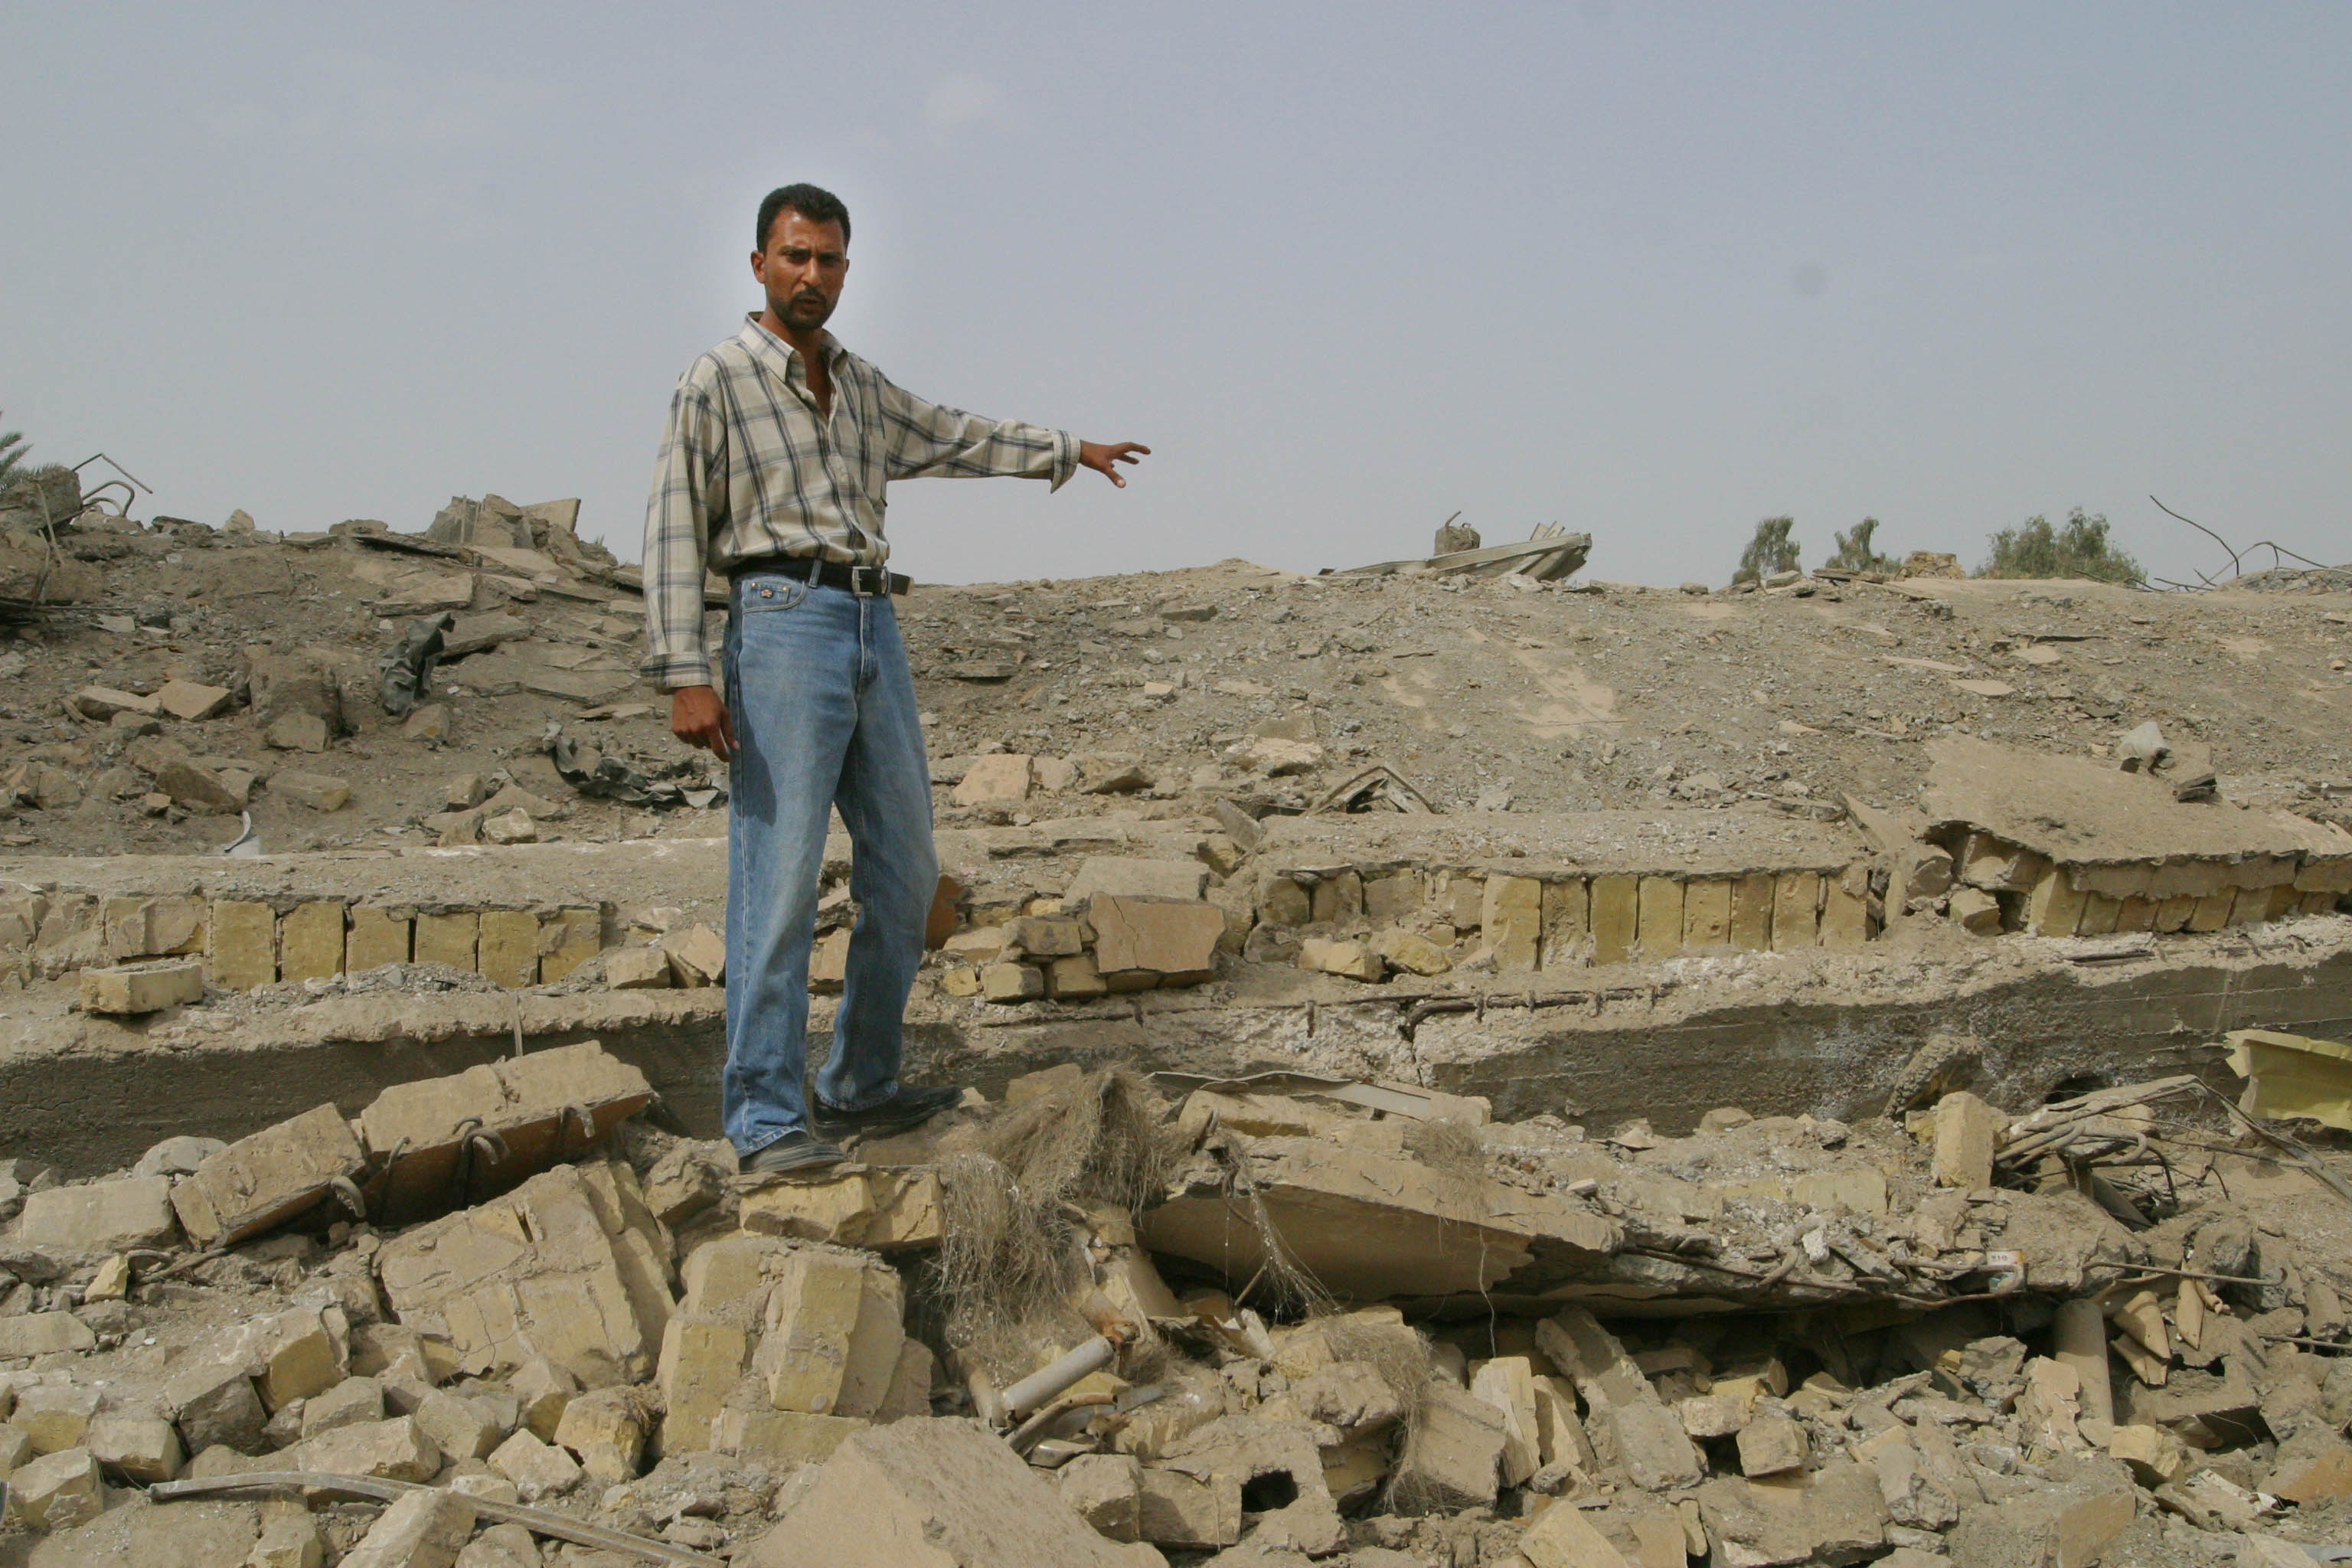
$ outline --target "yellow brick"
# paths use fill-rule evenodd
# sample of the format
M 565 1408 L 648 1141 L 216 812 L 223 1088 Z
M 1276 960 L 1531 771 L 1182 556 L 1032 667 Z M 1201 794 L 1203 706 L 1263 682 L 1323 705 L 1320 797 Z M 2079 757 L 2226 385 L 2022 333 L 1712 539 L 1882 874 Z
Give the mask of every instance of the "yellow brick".
M 415 927 L 415 963 L 438 963 L 468 971 L 476 970 L 479 922 L 478 911 L 467 910 L 456 913 L 418 915 Z
M 2154 930 L 2158 914 L 2162 906 L 2159 902 L 2142 897 L 2133 897 L 2123 900 L 2116 929 L 2119 931 L 2147 931 Z
M 599 909 L 565 909 L 540 929 L 539 980 L 543 984 L 558 981 L 601 951 L 602 913 Z
M 532 911 L 484 910 L 479 916 L 477 965 L 478 972 L 500 984 L 513 988 L 536 984 L 539 968 L 539 920 Z
M 2329 889 L 2305 892 L 2301 906 L 2301 912 L 2307 914 L 2320 914 L 2333 912 L 2343 895 Z
M 345 943 L 345 907 L 341 902 L 320 900 L 298 905 L 280 921 L 278 932 L 280 978 L 290 981 L 331 976 L 342 971 Z
M 1458 930 L 1466 931 L 1476 927 L 1481 918 L 1484 898 L 1484 879 L 1465 873 L 1451 874 L 1445 895 L 1450 900 L 1454 924 Z
M 2094 892 L 2084 894 L 2083 913 L 2076 926 L 2077 934 L 2087 936 L 2108 934 L 2115 931 L 2122 906 L 2119 900 Z
M 1534 878 L 1493 875 L 1486 879 L 1481 908 L 1482 941 L 1493 952 L 1498 971 L 1532 970 L 1538 966 L 1542 937 L 1541 906 L 1542 884 Z
M 656 1374 L 666 1411 L 660 1429 L 660 1445 L 664 1453 L 682 1453 L 712 1447 L 712 1426 L 743 1367 L 748 1350 L 748 1337 L 743 1330 L 727 1323 L 696 1321 L 674 1315 L 666 1329 Z
M 266 903 L 220 900 L 213 905 L 210 925 L 210 973 L 213 984 L 227 990 L 247 990 L 277 981 L 275 911 Z
M 760 1357 L 772 1408 L 816 1415 L 831 1415 L 840 1398 L 865 1289 L 864 1267 L 852 1259 L 828 1253 L 795 1252 L 789 1257 L 770 1298 Z
M 1684 886 L 1681 881 L 1666 876 L 1648 876 L 1639 879 L 1637 897 L 1638 907 L 1637 952 L 1644 959 L 1664 958 L 1680 951 L 1685 913 Z
M 1581 878 L 1544 882 L 1541 900 L 1542 942 L 1540 966 L 1546 969 L 1573 967 L 1588 962 L 1590 927 L 1590 895 L 1587 884 Z
M 1595 964 L 1622 963 L 1632 955 L 1637 930 L 1639 904 L 1638 879 L 1629 875 L 1607 875 L 1591 879 L 1591 916 Z
M 1775 883 L 1772 874 L 1761 872 L 1744 875 L 1734 885 L 1732 900 L 1731 940 L 1734 946 L 1747 951 L 1765 951 L 1771 947 Z
M 2186 927 L 2189 931 L 2207 932 L 2218 930 L 2228 923 L 2236 895 L 2235 889 L 2226 889 L 2199 899 Z
M 345 972 L 355 973 L 389 964 L 409 963 L 413 919 L 404 913 L 397 915 L 379 908 L 361 906 L 350 909 L 345 957 Z
M 2271 890 L 2267 888 L 2239 888 L 2237 891 L 2227 923 L 2233 926 L 2257 923 L 2267 917 Z
M 2161 932 L 2178 932 L 2188 929 L 2200 900 L 2196 895 L 2183 895 L 2164 899 L 2159 905 L 2152 930 Z
M 1687 949 L 1720 947 L 1731 942 L 1733 882 L 1722 879 L 1690 880 L 1685 887 L 1683 945 Z
M 1771 937 L 1771 947 L 1776 951 L 1789 951 L 1818 945 L 1818 913 L 1822 879 L 1817 872 L 1795 871 L 1775 875 Z

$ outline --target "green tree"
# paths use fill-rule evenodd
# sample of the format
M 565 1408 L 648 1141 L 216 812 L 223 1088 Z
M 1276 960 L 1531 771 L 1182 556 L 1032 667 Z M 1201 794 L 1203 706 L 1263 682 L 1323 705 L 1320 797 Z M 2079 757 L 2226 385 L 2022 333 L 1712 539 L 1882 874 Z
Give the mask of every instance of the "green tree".
M 1740 558 L 1732 583 L 1759 582 L 1780 572 L 1799 570 L 1800 545 L 1790 537 L 1794 519 L 1783 516 L 1760 520 L 1753 536 Z
M 29 450 L 20 431 L 0 432 L 0 490 L 5 490 L 16 474 Z
M 2079 506 L 2072 509 L 2063 527 L 2053 527 L 2044 516 L 2035 515 L 2015 529 L 2002 529 L 1990 536 L 1991 553 L 1975 575 L 1991 578 L 2076 578 L 2144 586 L 2145 575 L 2137 560 L 2110 542 L 2108 520 L 2102 514 L 2088 514 Z
M 1874 552 L 1872 542 L 1879 520 L 1866 516 L 1851 530 L 1835 532 L 1837 549 L 1827 563 L 1830 567 L 1854 572 L 1876 571 L 1890 568 L 1895 564 L 1893 558 Z

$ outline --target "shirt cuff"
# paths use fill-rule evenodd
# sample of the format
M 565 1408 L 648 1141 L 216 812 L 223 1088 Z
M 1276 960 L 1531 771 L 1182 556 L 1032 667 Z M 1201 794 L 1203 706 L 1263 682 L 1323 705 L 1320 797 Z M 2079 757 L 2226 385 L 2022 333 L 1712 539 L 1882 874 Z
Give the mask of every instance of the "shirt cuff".
M 1077 469 L 1081 440 L 1069 431 L 1053 431 L 1055 450 L 1049 491 L 1057 490 L 1073 477 Z
M 664 692 L 674 692 L 681 689 L 701 686 L 716 686 L 708 660 L 680 657 L 646 660 L 639 668 L 640 674 L 651 680 Z

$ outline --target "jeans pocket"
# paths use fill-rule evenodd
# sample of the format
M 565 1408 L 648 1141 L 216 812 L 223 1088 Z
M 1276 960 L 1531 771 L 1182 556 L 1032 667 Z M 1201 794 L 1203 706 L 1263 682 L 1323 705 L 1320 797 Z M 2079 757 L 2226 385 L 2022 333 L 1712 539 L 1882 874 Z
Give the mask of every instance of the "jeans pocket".
M 806 598 L 810 588 L 806 580 L 780 574 L 762 574 L 741 579 L 737 587 L 737 606 L 747 614 L 793 609 Z

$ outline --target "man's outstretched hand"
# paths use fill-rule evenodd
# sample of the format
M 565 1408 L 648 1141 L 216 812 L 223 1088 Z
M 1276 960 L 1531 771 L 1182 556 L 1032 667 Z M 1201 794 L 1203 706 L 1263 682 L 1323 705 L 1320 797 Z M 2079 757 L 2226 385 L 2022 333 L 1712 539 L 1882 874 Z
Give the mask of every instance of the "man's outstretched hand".
M 716 689 L 709 685 L 680 688 L 673 693 L 672 732 L 691 746 L 710 751 L 722 762 L 730 759 L 737 744 L 729 712 Z
M 1125 488 L 1126 480 L 1115 466 L 1120 463 L 1133 465 L 1139 461 L 1139 456 L 1150 455 L 1150 447 L 1135 442 L 1096 443 L 1081 440 L 1078 460 L 1081 466 L 1100 472 L 1117 487 Z

